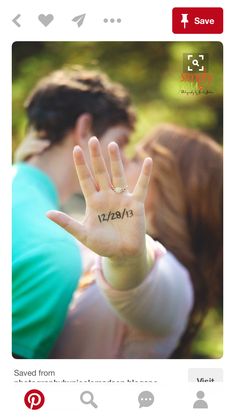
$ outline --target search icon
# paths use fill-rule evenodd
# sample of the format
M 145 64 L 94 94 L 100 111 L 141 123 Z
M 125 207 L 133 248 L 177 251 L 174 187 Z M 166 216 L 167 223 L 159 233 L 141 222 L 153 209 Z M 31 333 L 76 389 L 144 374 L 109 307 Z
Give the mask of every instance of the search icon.
M 92 392 L 88 391 L 85 391 L 81 393 L 80 398 L 81 402 L 85 404 L 91 404 L 94 408 L 98 408 L 98 406 L 94 401 L 94 396 Z
M 195 66 L 199 66 L 199 63 L 197 59 L 193 59 L 195 60 L 192 60 L 192 64 Z

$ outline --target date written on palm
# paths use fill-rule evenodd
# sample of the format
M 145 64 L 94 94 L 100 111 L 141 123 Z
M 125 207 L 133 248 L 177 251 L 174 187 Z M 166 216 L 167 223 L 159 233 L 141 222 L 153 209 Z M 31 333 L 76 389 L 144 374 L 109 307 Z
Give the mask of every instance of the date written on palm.
M 124 210 L 122 212 L 118 211 L 114 212 L 109 211 L 109 213 L 103 213 L 99 215 L 98 214 L 98 218 L 100 222 L 100 223 L 105 222 L 109 222 L 107 221 L 122 219 L 125 217 L 129 218 L 133 216 L 134 214 L 132 210 L 127 210 L 125 207 Z

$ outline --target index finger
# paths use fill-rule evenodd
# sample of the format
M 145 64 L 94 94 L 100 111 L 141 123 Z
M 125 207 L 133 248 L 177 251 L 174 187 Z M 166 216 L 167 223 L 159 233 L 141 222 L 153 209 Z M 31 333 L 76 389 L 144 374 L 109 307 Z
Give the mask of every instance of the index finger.
M 97 191 L 95 185 L 92 175 L 88 166 L 86 163 L 82 150 L 79 146 L 74 147 L 73 155 L 74 161 L 78 177 L 82 192 L 83 192 L 85 199 L 89 198 L 91 195 Z

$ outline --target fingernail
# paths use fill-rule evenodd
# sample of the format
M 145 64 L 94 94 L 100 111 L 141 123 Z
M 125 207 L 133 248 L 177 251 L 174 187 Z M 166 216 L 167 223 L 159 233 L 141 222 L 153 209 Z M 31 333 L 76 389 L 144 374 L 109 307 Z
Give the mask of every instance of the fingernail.
M 115 151 L 119 149 L 118 144 L 117 143 L 113 141 L 113 143 L 112 141 L 109 145 L 109 147 L 111 150 L 115 150 Z
M 89 140 L 89 142 L 99 142 L 97 137 L 96 136 L 92 136 Z
M 53 217 L 54 214 L 58 215 L 56 214 L 61 213 L 59 211 L 55 210 L 50 210 L 46 212 L 46 216 L 49 217 Z
M 80 146 L 77 145 L 75 146 L 73 151 L 76 153 L 80 152 L 81 150 Z
M 46 214 L 47 217 L 54 222 L 60 223 L 62 225 L 66 225 L 67 223 L 67 218 L 65 214 L 59 211 L 55 210 L 50 210 L 52 211 L 48 211 Z

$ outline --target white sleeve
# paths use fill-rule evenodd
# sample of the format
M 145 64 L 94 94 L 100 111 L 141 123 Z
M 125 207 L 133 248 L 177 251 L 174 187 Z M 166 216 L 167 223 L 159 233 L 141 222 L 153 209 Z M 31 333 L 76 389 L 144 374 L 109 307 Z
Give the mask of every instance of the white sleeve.
M 166 336 L 172 335 L 180 337 L 186 328 L 190 312 L 193 305 L 193 290 L 189 274 L 186 268 L 169 252 L 165 252 L 161 256 L 157 255 L 155 263 L 151 271 L 141 285 L 133 289 L 126 291 L 120 291 L 112 288 L 105 279 L 101 271 L 97 275 L 97 283 L 106 299 L 115 311 L 125 322 L 134 327 L 157 336 Z M 152 243 L 155 247 L 155 255 L 159 247 L 159 243 Z

